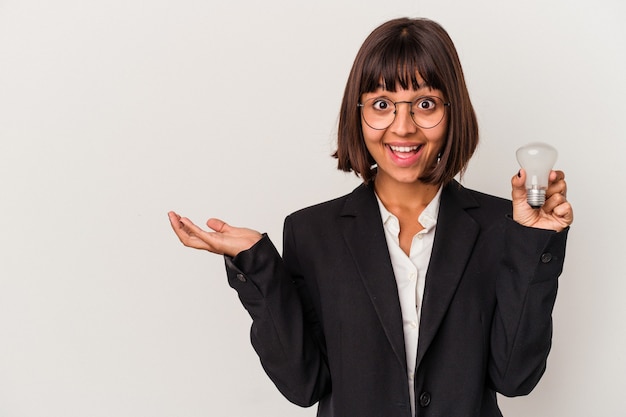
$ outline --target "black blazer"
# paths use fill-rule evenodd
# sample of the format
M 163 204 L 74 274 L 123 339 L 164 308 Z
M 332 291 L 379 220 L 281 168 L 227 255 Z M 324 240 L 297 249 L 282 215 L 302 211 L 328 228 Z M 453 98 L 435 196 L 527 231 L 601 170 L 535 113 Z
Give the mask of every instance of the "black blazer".
M 226 260 L 229 281 L 252 318 L 251 339 L 267 374 L 287 399 L 304 407 L 319 402 L 318 417 L 407 417 L 411 416 L 400 303 L 377 202 L 371 185 L 363 184 L 346 196 L 296 212 L 285 219 L 283 259 L 266 236 L 252 248 Z M 510 201 L 469 190 L 454 182 L 443 188 L 432 255 L 427 273 L 421 317 L 415 378 L 416 416 L 479 417 L 501 416 L 496 401 L 496 391 L 508 396 L 525 395 L 533 389 L 544 372 L 551 343 L 551 316 L 564 257 L 567 231 L 560 233 L 523 227 L 510 219 Z

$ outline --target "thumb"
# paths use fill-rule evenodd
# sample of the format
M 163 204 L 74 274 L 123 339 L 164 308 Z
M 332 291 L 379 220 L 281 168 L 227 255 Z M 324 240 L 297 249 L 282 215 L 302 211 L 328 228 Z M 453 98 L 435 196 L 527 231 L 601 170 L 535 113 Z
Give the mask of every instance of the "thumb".
M 207 226 L 216 232 L 220 233 L 226 231 L 224 230 L 230 227 L 226 222 L 225 222 L 219 219 L 214 218 L 210 218 L 206 223 Z
M 527 196 L 527 191 L 525 186 L 526 174 L 525 169 L 520 169 L 516 175 L 512 177 L 511 181 L 512 189 L 512 198 L 514 204 L 521 201 L 526 202 Z

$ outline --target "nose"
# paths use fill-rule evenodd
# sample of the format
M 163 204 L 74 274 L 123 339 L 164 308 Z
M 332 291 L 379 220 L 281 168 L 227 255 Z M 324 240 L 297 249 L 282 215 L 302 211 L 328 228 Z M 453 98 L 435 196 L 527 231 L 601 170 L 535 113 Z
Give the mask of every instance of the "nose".
M 395 117 L 390 127 L 394 133 L 403 136 L 413 133 L 418 129 L 414 122 L 412 116 L 411 112 L 412 108 L 412 102 L 408 101 L 400 101 L 395 103 Z M 401 104 L 406 104 L 406 106 L 401 106 Z

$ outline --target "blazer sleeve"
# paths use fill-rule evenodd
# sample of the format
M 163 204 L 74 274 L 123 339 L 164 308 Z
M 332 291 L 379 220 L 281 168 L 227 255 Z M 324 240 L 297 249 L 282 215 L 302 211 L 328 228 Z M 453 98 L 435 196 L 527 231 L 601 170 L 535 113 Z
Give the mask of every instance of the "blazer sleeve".
M 240 253 L 235 258 L 225 257 L 226 267 L 229 285 L 238 292 L 239 299 L 252 318 L 251 335 L 251 342 L 261 361 L 264 370 L 282 394 L 290 401 L 300 406 L 307 407 L 313 405 L 326 393 L 330 391 L 330 377 L 318 323 L 300 276 L 293 276 L 266 234 L 258 243 L 248 250 Z
M 506 396 L 526 395 L 535 387 L 545 370 L 552 337 L 552 312 L 557 293 L 558 279 L 563 267 L 568 229 L 558 233 L 552 231 L 523 227 L 509 218 L 505 226 L 503 254 L 496 286 L 496 309 L 492 325 L 490 357 L 488 372 L 492 388 Z

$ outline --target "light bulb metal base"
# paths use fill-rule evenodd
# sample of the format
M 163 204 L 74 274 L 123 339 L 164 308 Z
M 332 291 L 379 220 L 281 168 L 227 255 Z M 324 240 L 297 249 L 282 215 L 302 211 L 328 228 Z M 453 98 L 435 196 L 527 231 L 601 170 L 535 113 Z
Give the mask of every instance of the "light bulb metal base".
M 530 206 L 534 208 L 538 208 L 542 206 L 545 202 L 545 190 L 541 189 L 527 189 L 527 201 Z

